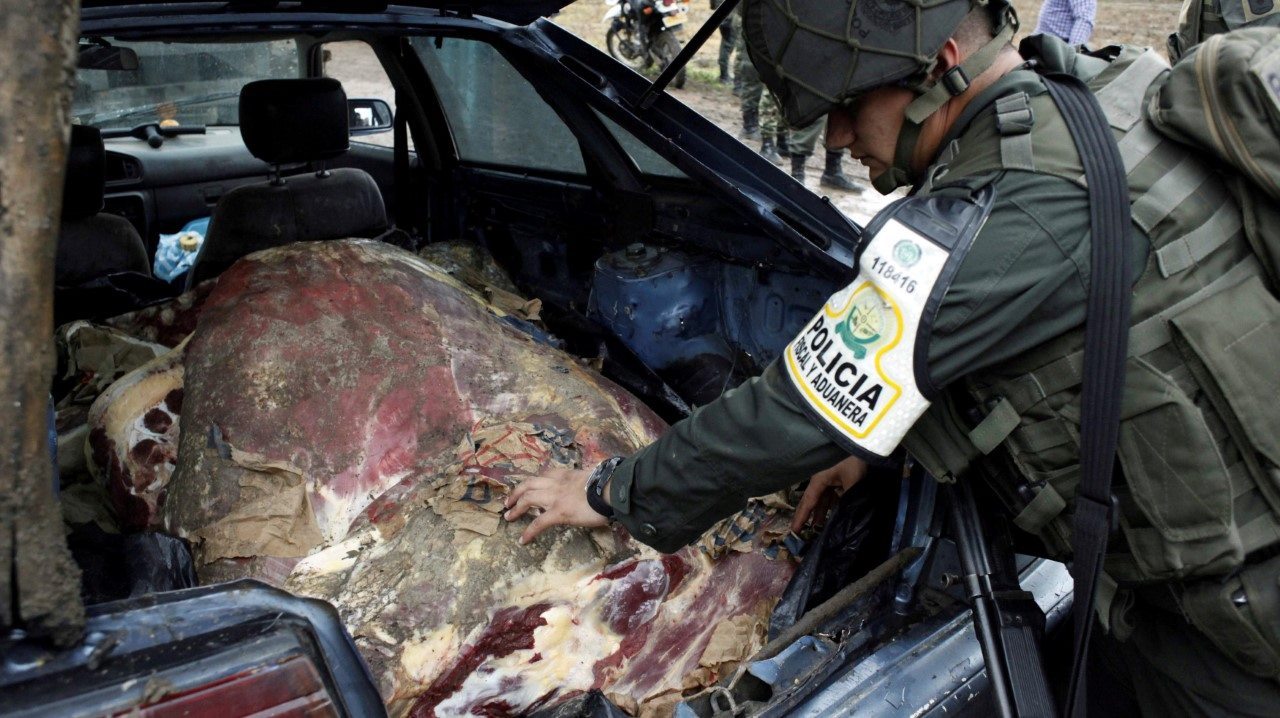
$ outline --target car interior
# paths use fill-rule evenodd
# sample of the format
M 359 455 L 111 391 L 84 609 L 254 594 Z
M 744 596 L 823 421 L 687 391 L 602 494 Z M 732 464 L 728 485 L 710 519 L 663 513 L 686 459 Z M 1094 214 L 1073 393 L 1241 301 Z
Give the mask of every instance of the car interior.
M 402 36 L 336 31 L 304 36 L 81 38 L 100 58 L 104 46 L 136 58 L 131 69 L 79 69 L 73 107 L 79 147 L 94 145 L 91 127 L 100 130 L 106 154 L 95 161 L 105 177 L 97 183 L 68 181 L 68 212 L 85 214 L 96 201 L 104 204 L 90 237 L 70 215 L 59 251 L 57 322 L 104 318 L 176 295 L 218 275 L 246 253 L 297 241 L 377 236 L 412 251 L 439 241 L 482 245 L 525 294 L 543 301 L 542 320 L 570 352 L 592 357 L 607 353 L 606 372 L 674 419 L 762 369 L 834 287 L 837 277 L 813 277 L 812 258 L 790 250 L 712 187 L 677 166 L 696 160 L 633 117 L 611 118 L 607 102 L 557 85 L 589 70 L 565 62 L 551 74 L 501 36 L 435 35 Z M 206 234 L 186 273 L 167 282 L 152 274 L 162 237 L 208 217 Z M 393 121 L 369 129 L 355 92 L 376 94 L 396 107 Z M 683 311 L 688 329 L 673 347 L 638 315 L 653 317 Z M 592 292 L 646 307 L 644 312 L 609 313 Z

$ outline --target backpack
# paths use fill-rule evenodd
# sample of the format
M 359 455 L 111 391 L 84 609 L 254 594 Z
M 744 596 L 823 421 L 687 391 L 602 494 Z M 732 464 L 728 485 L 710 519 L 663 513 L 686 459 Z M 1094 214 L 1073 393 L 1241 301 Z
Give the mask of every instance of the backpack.
M 1146 115 L 1158 131 L 1176 141 L 1204 150 L 1217 162 L 1239 174 L 1227 181 L 1243 212 L 1246 235 L 1274 286 L 1280 286 L 1280 27 L 1254 26 L 1215 35 L 1187 51 L 1168 73 L 1154 83 L 1145 108 Z M 1242 0 L 1249 5 L 1269 4 L 1274 0 Z M 1276 2 L 1274 18 L 1280 19 L 1280 2 Z

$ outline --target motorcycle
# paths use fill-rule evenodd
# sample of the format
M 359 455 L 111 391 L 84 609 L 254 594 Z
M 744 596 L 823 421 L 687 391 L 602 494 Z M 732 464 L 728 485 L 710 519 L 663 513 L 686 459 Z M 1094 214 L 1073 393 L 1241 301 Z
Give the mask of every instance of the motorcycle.
M 607 9 L 603 19 L 610 24 L 606 37 L 606 46 L 611 56 L 638 71 L 647 70 L 656 63 L 663 68 L 674 59 L 682 47 L 677 32 L 688 18 L 688 0 L 605 0 Z M 683 88 L 687 72 L 682 67 L 672 83 L 675 88 Z

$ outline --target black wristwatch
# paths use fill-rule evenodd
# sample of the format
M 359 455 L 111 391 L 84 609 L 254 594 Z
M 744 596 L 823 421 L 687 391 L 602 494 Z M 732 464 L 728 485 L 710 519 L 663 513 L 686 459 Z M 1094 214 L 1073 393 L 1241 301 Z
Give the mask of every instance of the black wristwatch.
M 590 507 L 610 521 L 614 520 L 615 510 L 605 499 L 603 493 L 605 486 L 624 457 L 620 456 L 614 456 L 604 461 L 597 466 L 588 479 L 586 486 L 587 501 Z

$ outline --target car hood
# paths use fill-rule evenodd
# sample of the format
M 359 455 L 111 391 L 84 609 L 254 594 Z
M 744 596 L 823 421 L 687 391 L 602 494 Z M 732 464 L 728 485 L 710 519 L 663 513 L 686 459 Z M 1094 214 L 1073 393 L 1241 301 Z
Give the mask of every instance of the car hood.
M 391 6 L 430 8 L 484 16 L 518 25 L 525 25 L 541 17 L 553 14 L 569 4 L 573 0 L 402 0 L 390 2 L 379 0 L 299 0 L 292 2 L 280 2 L 276 0 L 232 0 L 222 3 L 195 0 L 150 2 L 146 0 L 83 0 L 82 6 L 86 8 L 105 8 L 130 5 L 149 4 L 177 6 L 198 4 L 205 5 L 224 5 L 235 11 L 282 9 L 294 8 L 323 11 L 334 11 L 347 13 L 382 12 Z

